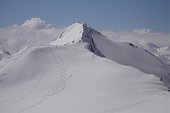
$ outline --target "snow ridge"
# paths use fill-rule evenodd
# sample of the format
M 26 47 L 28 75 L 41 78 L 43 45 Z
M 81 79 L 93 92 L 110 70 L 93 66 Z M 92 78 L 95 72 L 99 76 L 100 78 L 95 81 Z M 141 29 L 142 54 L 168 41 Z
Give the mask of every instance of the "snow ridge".
M 58 39 L 50 43 L 49 45 L 56 46 L 68 45 L 72 45 L 76 44 L 80 42 L 85 42 L 87 43 L 85 47 L 95 54 L 103 57 L 103 56 L 99 50 L 97 49 L 92 37 L 92 33 L 96 32 L 94 33 L 98 32 L 89 27 L 84 23 L 83 24 L 76 22 L 78 23 L 75 23 L 70 26 L 62 33 Z
M 75 43 L 81 40 L 82 35 L 83 31 L 83 27 L 82 24 L 78 23 L 74 23 L 74 24 L 65 29 L 65 30 L 60 36 L 58 39 L 50 43 L 49 45 L 56 46 L 56 45 L 60 46 L 65 45 L 70 45 Z
M 84 47 L 88 49 L 92 52 L 99 56 L 105 57 L 111 60 L 115 61 L 120 64 L 133 67 L 138 69 L 148 74 L 153 74 L 161 78 L 168 87 L 170 87 L 169 80 L 170 82 L 169 71 L 169 67 L 165 66 L 165 64 L 159 60 L 158 60 L 156 56 L 152 55 L 153 53 L 152 51 L 156 50 L 157 46 L 151 43 L 148 43 L 148 48 L 152 49 L 150 51 L 146 51 L 142 48 L 138 48 L 138 47 L 131 43 L 119 42 L 112 41 L 110 40 L 99 32 L 89 27 L 85 24 L 75 23 L 68 27 L 61 35 L 56 41 L 50 43 L 50 45 L 57 46 L 72 45 L 85 43 Z

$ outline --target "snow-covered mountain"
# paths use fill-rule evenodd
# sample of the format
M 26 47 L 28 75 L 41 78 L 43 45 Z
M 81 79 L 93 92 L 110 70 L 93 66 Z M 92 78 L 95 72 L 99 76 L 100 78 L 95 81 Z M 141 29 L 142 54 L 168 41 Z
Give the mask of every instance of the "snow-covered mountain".
M 141 48 L 145 49 L 146 50 L 152 54 L 156 56 L 161 60 L 164 62 L 169 64 L 168 56 L 166 54 L 165 56 L 163 55 L 160 56 L 158 53 L 159 50 L 160 52 L 159 48 L 164 48 L 169 47 L 170 43 L 169 44 L 170 40 L 170 34 L 168 33 L 157 33 L 151 31 L 151 30 L 144 28 L 140 28 L 142 29 L 134 29 L 133 31 L 121 32 L 117 33 L 112 31 L 103 31 L 102 33 L 110 39 L 114 41 L 127 42 L 132 43 L 136 45 Z
M 161 60 L 168 65 L 170 65 L 170 46 L 163 47 L 159 47 L 156 45 L 152 43 L 148 43 L 145 45 L 140 45 L 138 46 L 146 50 L 157 57 Z
M 116 42 L 112 41 L 97 31 L 89 27 L 85 24 L 75 23 L 67 28 L 57 39 L 49 44 L 32 46 L 25 47 L 9 57 L 4 59 L 0 63 L 0 112 L 3 113 L 112 113 L 116 112 L 123 113 L 169 113 L 169 101 L 170 97 L 167 86 L 169 86 L 169 70 L 167 65 L 159 60 L 159 59 L 143 49 L 138 47 L 131 43 Z
M 57 45 L 61 46 L 62 45 L 71 45 L 79 43 L 77 42 L 83 43 L 81 42 L 85 42 L 89 45 L 86 45 L 86 49 L 87 48 L 91 51 L 98 55 L 103 56 L 98 49 L 97 49 L 95 44 L 93 40 L 92 33 L 94 30 L 88 27 L 87 26 L 86 24 L 74 23 L 74 24 L 70 26 L 60 35 L 59 39 L 56 40 L 50 43 L 50 45 L 54 46 Z M 96 30 L 95 33 L 98 33 Z M 103 35 L 99 33 L 99 34 L 103 36 Z
M 162 47 L 157 49 L 157 55 L 164 61 L 169 65 L 170 65 L 170 46 L 166 47 Z
M 74 44 L 78 42 L 85 42 L 89 44 L 87 48 L 90 48 L 91 51 L 94 51 L 94 53 L 100 56 L 103 56 L 117 62 L 117 63 L 125 65 L 134 67 L 146 73 L 151 74 L 158 75 L 156 76 L 163 78 L 161 79 L 168 81 L 166 83 L 170 88 L 170 80 L 169 76 L 170 72 L 170 68 L 165 64 L 159 60 L 154 56 L 143 49 L 141 48 L 139 48 L 131 43 L 117 42 L 112 41 L 97 31 L 89 27 L 88 28 L 86 24 L 75 23 L 67 28 L 65 32 L 64 31 L 60 38 L 55 41 L 50 43 L 50 45 L 70 45 Z M 157 46 L 151 43 L 148 43 L 149 48 L 153 50 L 158 48 Z
M 151 53 L 155 55 L 156 53 L 157 55 L 157 49 L 160 48 L 156 45 L 150 42 L 148 44 L 147 42 L 146 48 L 143 49 L 145 49 Z

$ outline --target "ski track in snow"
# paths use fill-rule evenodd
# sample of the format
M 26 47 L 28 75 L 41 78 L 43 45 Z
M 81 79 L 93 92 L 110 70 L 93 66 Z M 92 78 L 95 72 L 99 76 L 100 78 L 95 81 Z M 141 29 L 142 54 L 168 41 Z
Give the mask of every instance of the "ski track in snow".
M 32 107 L 36 107 L 39 103 L 40 104 L 46 100 L 51 96 L 59 93 L 63 90 L 64 90 L 65 86 L 65 83 L 67 79 L 64 78 L 64 75 L 66 75 L 66 70 L 64 64 L 61 59 L 59 55 L 54 55 L 53 51 L 52 50 L 50 51 L 52 56 L 54 57 L 57 64 L 58 66 L 59 64 L 58 70 L 60 71 L 58 72 L 60 77 L 59 80 L 55 81 L 54 85 L 50 91 L 48 91 L 47 95 L 41 96 L 39 97 L 43 97 L 41 100 L 32 105 L 28 106 L 24 109 L 16 113 L 22 113 L 23 111 L 31 109 Z M 36 98 L 40 98 L 38 97 L 33 97 Z M 45 74 L 45 71 L 44 72 Z
M 22 101 L 27 101 L 27 99 L 38 99 L 36 98 L 40 99 L 35 101 L 37 102 L 34 102 L 34 104 L 27 106 L 23 108 L 17 112 L 15 113 L 21 113 L 32 108 L 33 107 L 35 107 L 40 104 L 46 100 L 51 96 L 59 93 L 63 90 L 64 90 L 65 86 L 65 82 L 71 77 L 71 75 L 67 78 L 65 78 L 66 72 L 66 68 L 64 64 L 59 55 L 55 55 L 53 51 L 54 50 L 50 50 L 51 56 L 54 57 L 54 58 L 56 62 L 58 72 L 57 74 L 58 74 L 57 78 L 55 78 L 53 87 L 48 91 L 46 95 L 41 96 L 37 96 L 28 98 L 26 97 L 29 96 L 32 92 L 39 84 L 45 75 L 46 71 L 46 66 L 44 63 L 43 69 L 43 73 L 40 77 L 39 79 L 35 84 L 24 96 L 19 99 L 18 99 L 6 107 L 5 110 L 1 111 L 2 113 L 6 113 L 7 109 L 8 110 Z M 12 99 L 10 100 L 7 101 L 11 101 L 15 100 L 15 99 Z M 21 56 L 26 52 L 22 53 L 19 57 Z M 10 62 L 16 59 L 13 59 L 8 62 Z M 4 66 L 7 64 L 3 65 Z M 0 101 L 3 102 L 5 101 Z M 58 78 L 59 76 L 59 80 Z
M 142 100 L 131 104 L 120 106 L 112 109 L 104 110 L 106 111 L 96 112 L 99 113 L 114 113 L 124 111 L 130 109 L 134 107 L 148 102 L 153 100 L 153 98 L 145 100 Z
M 29 92 L 24 95 L 24 96 L 19 99 L 18 99 L 14 102 L 8 106 L 6 108 L 4 111 L 4 112 L 9 109 L 13 106 L 15 105 L 26 98 L 30 93 L 31 95 L 31 93 L 38 85 L 41 81 L 44 75 L 42 73 L 42 77 L 41 75 L 39 79 L 34 86 L 28 91 Z M 42 67 L 44 67 L 43 71 L 45 72 L 45 65 Z

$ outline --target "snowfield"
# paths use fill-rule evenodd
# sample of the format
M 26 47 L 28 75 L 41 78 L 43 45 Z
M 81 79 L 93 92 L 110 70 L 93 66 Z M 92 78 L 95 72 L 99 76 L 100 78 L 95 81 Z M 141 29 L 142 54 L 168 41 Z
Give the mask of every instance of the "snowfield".
M 0 113 L 170 113 L 170 94 L 169 90 L 170 82 L 170 67 L 161 58 L 146 50 L 131 43 L 125 42 L 120 42 L 112 41 L 97 31 L 89 27 L 85 24 L 76 23 L 63 30 L 62 35 L 57 35 L 58 39 L 51 38 L 47 41 L 40 44 L 34 43 L 34 45 L 30 45 L 25 43 L 20 46 L 18 45 L 16 49 L 21 48 L 18 52 L 13 47 L 12 49 L 8 48 L 8 43 L 6 46 L 0 43 L 2 51 L 5 48 L 12 51 L 13 54 L 7 56 L 3 56 L 3 58 L 0 62 Z M 31 21 L 36 21 L 39 25 L 42 21 L 34 19 L 26 22 L 24 25 L 30 26 L 34 29 L 40 28 L 34 26 Z M 41 30 L 50 29 L 49 24 Z M 45 26 L 45 22 L 43 20 L 41 25 Z M 5 53 L 0 51 L 0 55 Z

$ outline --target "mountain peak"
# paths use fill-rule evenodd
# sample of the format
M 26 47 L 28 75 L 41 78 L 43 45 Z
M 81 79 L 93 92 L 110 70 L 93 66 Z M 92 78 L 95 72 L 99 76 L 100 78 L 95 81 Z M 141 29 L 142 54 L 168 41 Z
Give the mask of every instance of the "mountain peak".
M 103 56 L 96 47 L 92 37 L 92 33 L 95 34 L 95 33 L 98 34 L 103 35 L 98 32 L 87 26 L 87 24 L 83 23 L 82 23 L 77 22 L 73 24 L 66 28 L 64 32 L 62 33 L 61 33 L 60 37 L 56 40 L 50 43 L 49 45 L 55 46 L 59 45 L 57 46 L 68 45 L 73 45 L 78 43 L 79 42 L 85 42 L 89 45 L 87 46 L 86 46 L 89 50 L 96 54 L 100 56 Z
M 50 45 L 70 45 L 74 43 L 79 41 L 79 39 L 80 41 L 82 36 L 83 30 L 83 24 L 81 24 L 77 22 L 73 24 L 66 28 L 64 32 L 62 33 L 61 33 L 60 37 L 56 40 L 50 43 Z

